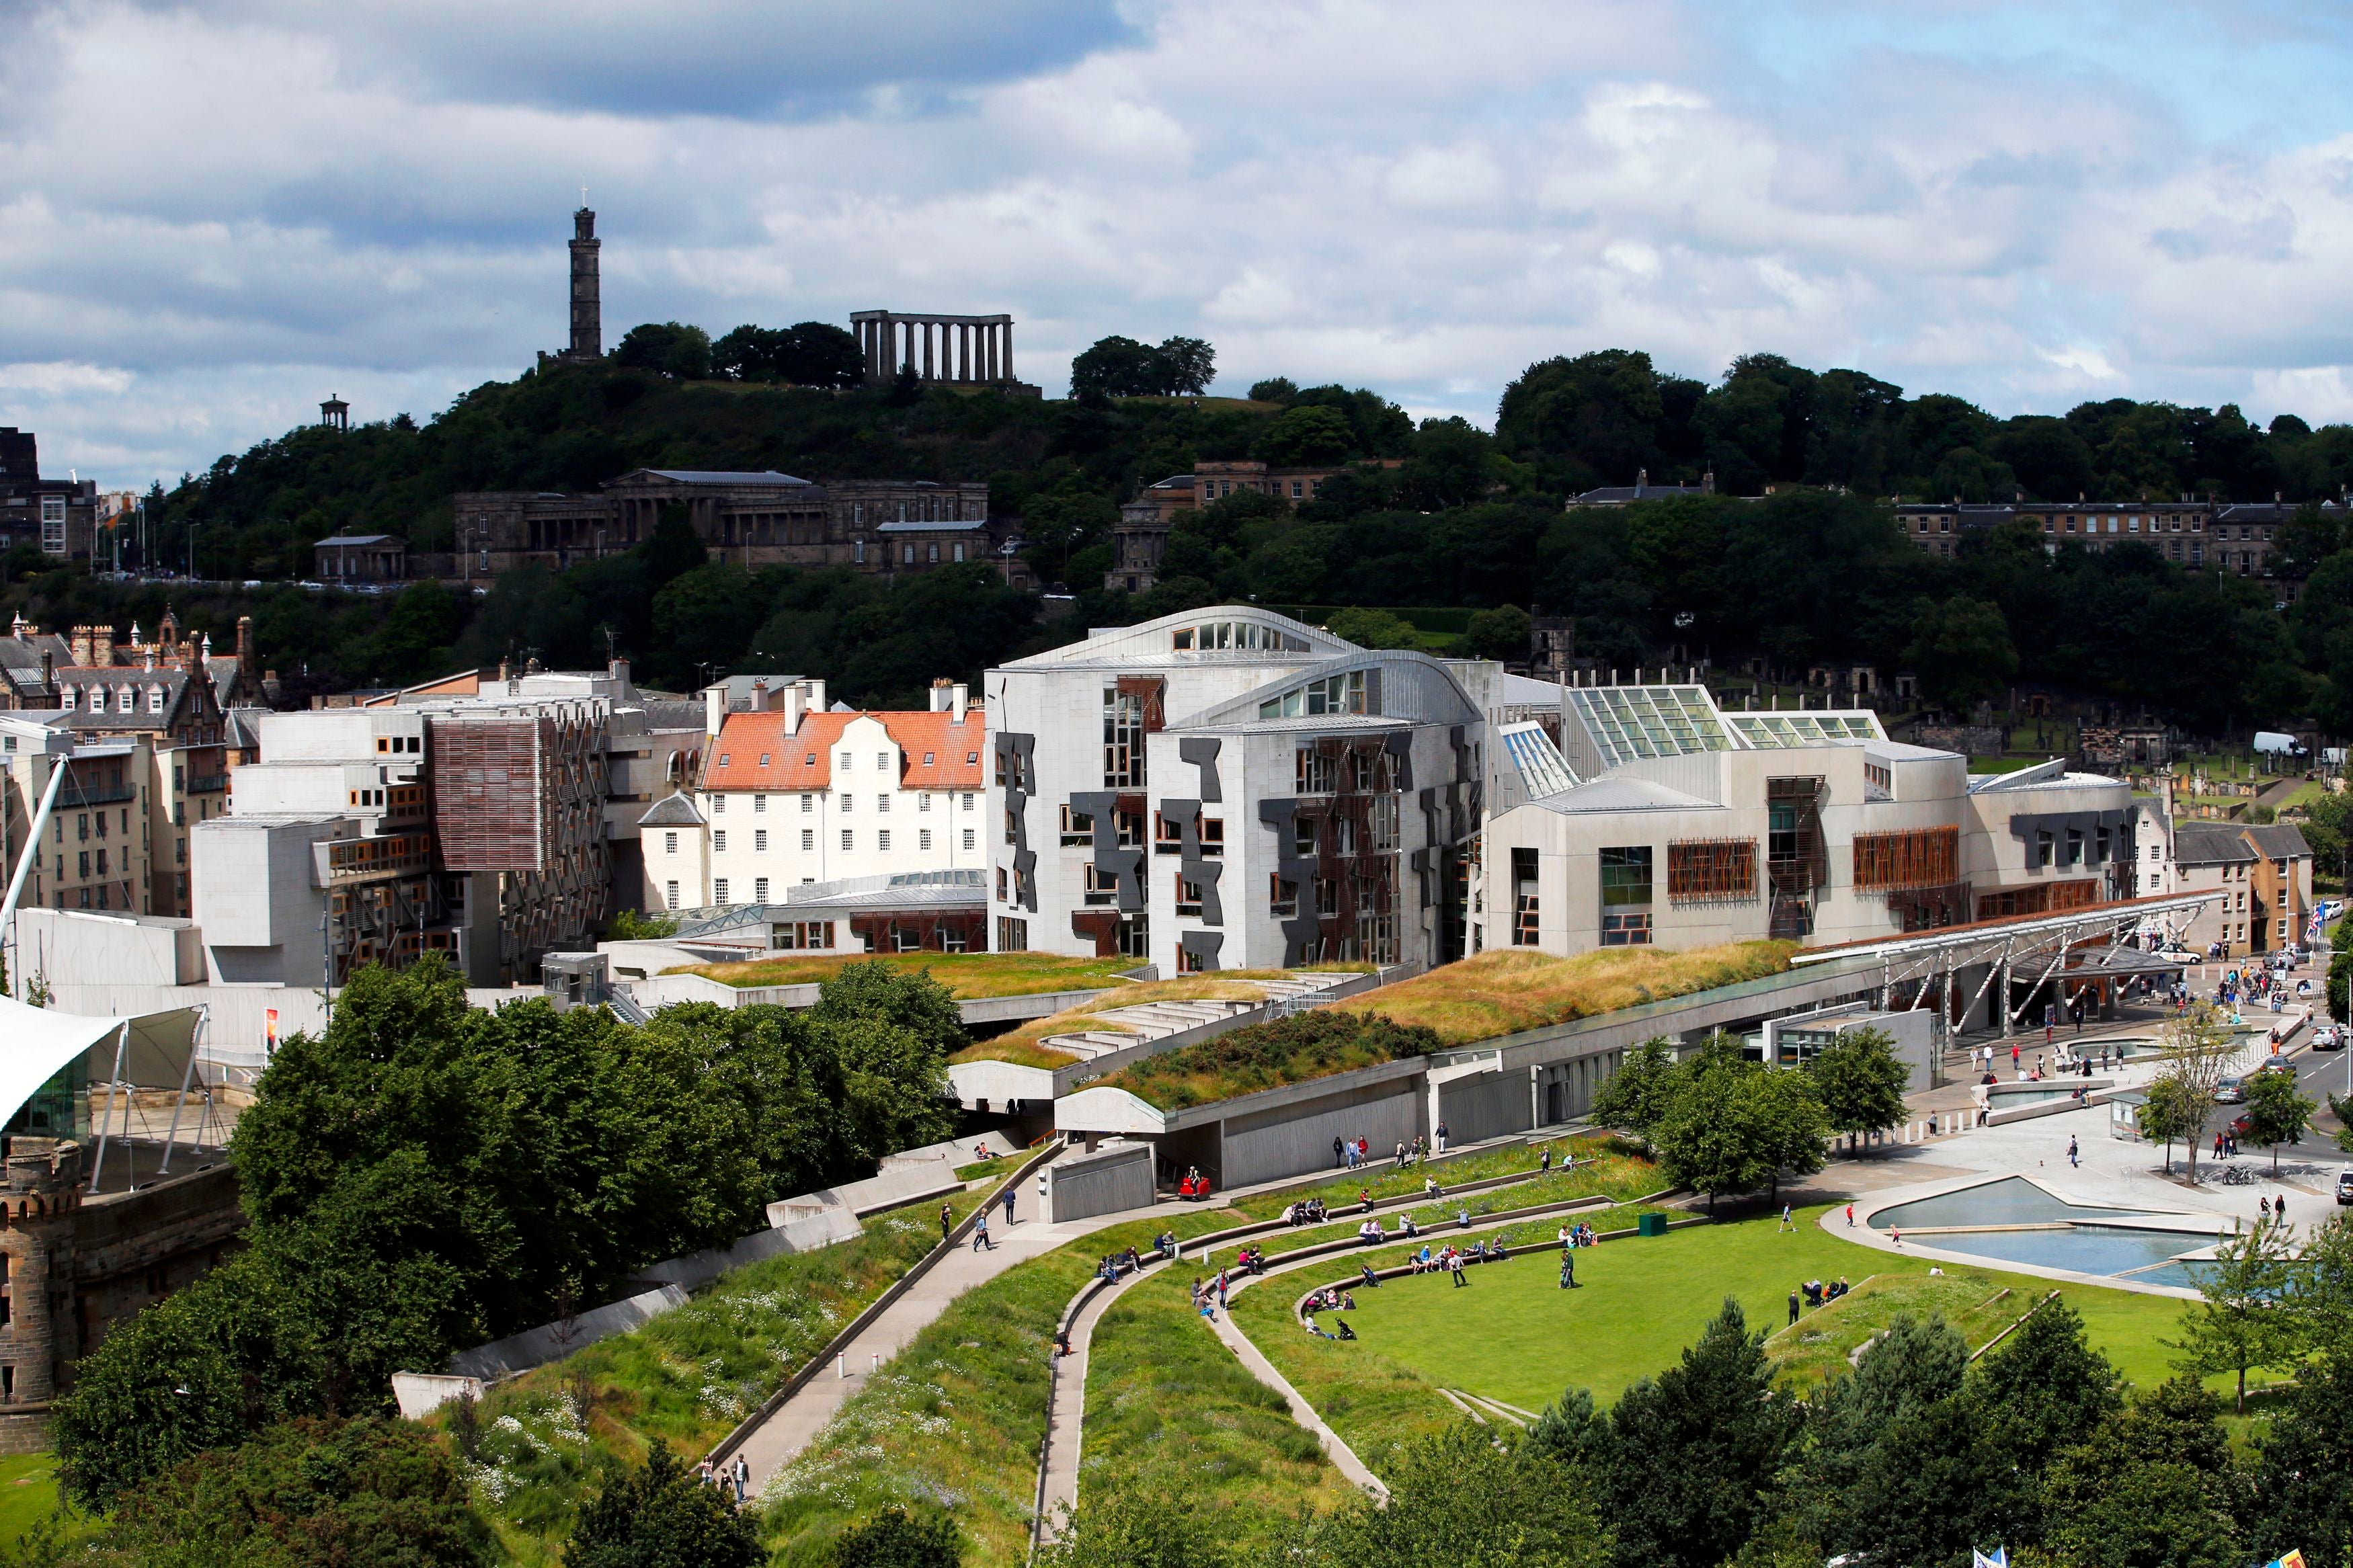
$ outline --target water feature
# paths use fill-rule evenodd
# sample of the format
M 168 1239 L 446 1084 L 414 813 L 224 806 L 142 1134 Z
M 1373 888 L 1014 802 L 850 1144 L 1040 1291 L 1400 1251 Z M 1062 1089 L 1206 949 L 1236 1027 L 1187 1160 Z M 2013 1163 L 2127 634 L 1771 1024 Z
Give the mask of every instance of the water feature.
M 2128 1278 L 2136 1282 L 2194 1289 L 2196 1263 L 2184 1263 L 2184 1257 L 2211 1248 L 2220 1233 L 2221 1222 L 2200 1215 L 2141 1211 L 2070 1203 L 2022 1176 L 2010 1176 L 1878 1210 L 1868 1220 L 1873 1229 L 1910 1231 L 1920 1246 L 2000 1263 L 2064 1269 L 2089 1275 Z

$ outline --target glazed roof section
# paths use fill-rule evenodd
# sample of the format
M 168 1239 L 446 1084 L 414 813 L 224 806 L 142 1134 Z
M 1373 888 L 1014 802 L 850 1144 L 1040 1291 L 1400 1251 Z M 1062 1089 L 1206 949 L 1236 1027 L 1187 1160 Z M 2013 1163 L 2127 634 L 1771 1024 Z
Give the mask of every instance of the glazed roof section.
M 897 788 L 911 790 L 978 791 L 985 784 L 986 723 L 983 709 L 973 705 L 959 726 L 952 711 L 838 711 L 803 715 L 797 731 L 787 731 L 783 711 L 736 712 L 726 717 L 701 787 L 716 791 L 816 791 L 835 788 L 836 754 L 850 724 L 862 718 L 879 721 L 900 752 Z M 871 760 L 853 755 L 850 776 L 841 781 L 845 788 L 863 782 Z
M 1364 652 L 1345 639 L 1305 623 L 1257 606 L 1227 605 L 1186 611 L 1128 626 L 1092 628 L 1085 640 L 1012 661 L 1003 668 L 1015 670 L 1096 668 L 1139 671 L 1199 663 L 1262 663 L 1285 672 L 1336 657 Z

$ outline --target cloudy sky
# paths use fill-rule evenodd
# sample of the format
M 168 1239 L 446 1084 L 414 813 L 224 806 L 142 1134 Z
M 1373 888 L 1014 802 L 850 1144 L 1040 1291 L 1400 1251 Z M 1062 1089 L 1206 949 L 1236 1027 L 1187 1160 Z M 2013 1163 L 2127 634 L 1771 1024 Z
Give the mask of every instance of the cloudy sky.
M 2125 395 L 2353 420 L 2353 115 L 2340 84 L 2353 60 L 2353 11 L 2339 4 L 1938 0 L 210 0 L 203 5 L 0 2 L 0 416 L 39 432 L 45 469 L 142 485 L 281 431 L 340 392 L 363 418 L 432 411 L 564 341 L 567 217 L 584 185 L 601 217 L 607 342 L 640 319 L 780 324 L 871 307 L 1015 315 L 1017 372 L 1059 395 L 1071 353 L 1106 332 L 1212 340 L 1225 391 L 1270 374 L 1375 386 L 1416 411 L 1491 419 L 1500 388 L 1534 358 L 1627 345 L 1703 377 L 1753 350 L 1972 396 L 2001 414 Z

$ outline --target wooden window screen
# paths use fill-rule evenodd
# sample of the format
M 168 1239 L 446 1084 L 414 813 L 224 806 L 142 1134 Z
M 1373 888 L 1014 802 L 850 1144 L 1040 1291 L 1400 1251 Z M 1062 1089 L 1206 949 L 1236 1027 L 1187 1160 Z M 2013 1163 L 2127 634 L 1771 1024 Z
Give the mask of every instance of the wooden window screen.
M 1757 842 L 1753 839 L 1716 839 L 1671 842 L 1668 847 L 1668 891 L 1671 903 L 1746 900 L 1757 898 Z
M 1953 882 L 1958 879 L 1958 829 L 1950 826 L 1855 836 L 1853 842 L 1853 886 L 1858 889 L 1882 889 L 1936 886 Z

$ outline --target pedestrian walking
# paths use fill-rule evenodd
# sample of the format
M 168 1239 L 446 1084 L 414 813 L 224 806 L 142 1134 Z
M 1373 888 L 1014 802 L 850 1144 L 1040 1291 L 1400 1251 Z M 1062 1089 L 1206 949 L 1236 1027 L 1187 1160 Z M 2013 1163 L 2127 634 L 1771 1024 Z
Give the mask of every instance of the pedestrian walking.
M 943 1245 L 949 1240 L 952 1230 L 952 1210 L 950 1205 L 943 1203 L 939 1215 Z
M 1013 1226 L 1016 1203 L 1016 1188 L 1009 1183 L 1002 1195 L 1002 1205 L 1005 1226 L 1009 1229 Z
M 1573 1253 L 1564 1248 L 1560 1265 L 1558 1287 L 1563 1289 L 1575 1289 Z
M 2019 1046 L 2014 1043 L 2010 1048 L 2014 1076 L 2019 1071 L 2021 1053 Z
M 996 1247 L 989 1232 L 987 1213 L 984 1208 L 976 1216 L 972 1250 L 977 1252 L 985 1248 L 992 1250 Z
M 1801 1309 L 1799 1293 L 1795 1289 L 1788 1293 L 1787 1303 L 1788 1325 L 1795 1325 L 1799 1320 Z
M 1794 1231 L 1792 1205 L 1786 1203 L 1781 1212 L 1779 1227 L 1778 1233 Z
M 1850 1228 L 1853 1228 L 1856 1223 L 1853 1205 L 1850 1202 L 1845 1208 L 1845 1215 L 1846 1222 Z
M 739 1499 L 748 1496 L 750 1478 L 750 1468 L 747 1461 L 740 1452 L 734 1457 L 733 1467 L 738 1485 Z
M 1335 1135 L 1331 1142 L 1336 1167 L 1345 1167 L 1346 1163 L 1346 1157 L 1343 1140 Z
M 2079 1167 L 2080 1163 L 2078 1140 L 2071 1135 L 2068 1152 L 2071 1168 Z
M 1451 1253 L 1450 1269 L 1455 1288 L 1461 1288 L 1468 1282 L 1464 1271 L 1464 1259 L 1461 1252 L 1454 1251 Z
M 1553 1150 L 1548 1144 L 1542 1152 L 1540 1159 L 1540 1173 L 1548 1173 L 1551 1167 L 1553 1159 Z
M 1436 1147 L 1439 1153 L 1444 1153 L 1447 1150 L 1450 1134 L 1448 1124 L 1441 1121 L 1436 1128 Z

